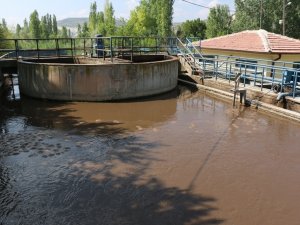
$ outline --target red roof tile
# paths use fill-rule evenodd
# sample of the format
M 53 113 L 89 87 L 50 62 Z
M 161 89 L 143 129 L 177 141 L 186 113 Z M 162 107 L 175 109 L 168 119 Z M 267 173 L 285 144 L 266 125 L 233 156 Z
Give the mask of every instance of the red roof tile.
M 277 34 L 271 33 L 264 30 L 248 30 L 241 32 L 232 34 L 210 39 L 205 40 L 201 41 L 201 47 L 209 49 L 217 49 L 239 51 L 254 52 L 265 53 L 269 52 L 270 53 L 296 53 L 300 54 L 300 40 L 295 39 L 284 36 Z M 199 45 L 199 43 L 196 44 Z

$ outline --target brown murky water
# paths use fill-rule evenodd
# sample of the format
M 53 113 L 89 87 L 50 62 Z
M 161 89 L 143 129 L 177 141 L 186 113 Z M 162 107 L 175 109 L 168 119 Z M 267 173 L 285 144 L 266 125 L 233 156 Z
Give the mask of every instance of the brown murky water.
M 300 225 L 300 156 L 299 137 L 300 125 L 281 120 L 258 113 L 248 108 L 232 109 L 231 104 L 181 88 L 162 96 L 131 102 L 109 103 L 70 103 L 39 101 L 26 98 L 16 101 L 2 102 L 0 110 L 0 224 L 65 224 L 142 225 L 188 224 L 207 225 L 211 224 L 238 225 Z

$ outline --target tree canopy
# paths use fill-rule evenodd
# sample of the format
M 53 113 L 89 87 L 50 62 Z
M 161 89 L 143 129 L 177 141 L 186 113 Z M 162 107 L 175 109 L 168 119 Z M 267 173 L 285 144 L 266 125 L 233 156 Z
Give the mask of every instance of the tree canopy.
M 12 33 L 9 30 L 7 26 L 7 24 L 5 20 L 6 19 L 2 19 L 2 21 L 0 23 L 0 39 L 5 39 L 10 38 L 12 37 Z M 4 42 L 0 41 L 0 49 L 4 49 L 11 48 L 12 46 L 12 42 Z
M 79 37 L 88 36 L 93 36 L 96 34 L 101 34 L 104 36 L 111 36 L 116 34 L 116 20 L 114 15 L 114 11 L 112 3 L 108 0 L 106 0 L 104 6 L 104 11 L 98 11 L 97 8 L 97 3 L 93 2 L 90 6 L 89 20 L 87 28 L 85 24 L 84 23 L 82 28 L 78 26 L 78 35 Z
M 206 33 L 207 38 L 211 38 L 231 33 L 231 29 L 230 25 L 231 23 L 231 17 L 229 7 L 228 5 L 216 5 L 218 6 L 212 8 L 209 13 L 206 25 L 207 26 Z
M 117 25 L 114 9 L 110 0 L 105 0 L 103 7 L 103 11 L 98 11 L 96 1 L 90 5 L 89 22 L 77 26 L 77 33 L 78 37 L 89 37 L 99 33 L 105 36 L 113 36 L 117 35 L 124 36 L 157 36 L 166 37 L 174 35 L 181 37 L 185 37 L 194 36 L 202 39 L 215 37 L 245 30 L 262 29 L 272 32 L 282 34 L 282 25 L 278 22 L 283 19 L 283 0 L 235 0 L 235 11 L 232 15 L 227 5 L 218 5 L 210 9 L 208 17 L 206 21 L 200 19 L 188 20 L 179 25 L 174 28 L 172 24 L 174 0 L 141 0 L 138 6 L 131 11 L 129 19 L 119 18 Z M 40 17 L 36 10 L 30 14 L 29 20 L 25 19 L 22 25 L 17 23 L 14 36 L 18 38 L 43 38 L 66 37 L 70 37 L 70 31 L 65 26 L 58 30 L 56 16 L 47 14 Z M 291 4 L 286 3 L 290 0 L 285 0 L 286 22 L 286 35 L 295 38 L 300 38 L 300 0 L 291 0 Z M 7 27 L 6 20 L 1 20 L 1 37 L 12 37 L 12 33 Z
M 46 15 L 39 17 L 39 13 L 35 9 L 30 15 L 29 19 L 29 23 L 25 18 L 22 26 L 19 24 L 16 25 L 16 30 L 14 36 L 17 38 L 45 38 L 66 37 L 70 37 L 70 31 L 65 27 L 63 27 L 60 31 L 58 28 L 56 17 L 55 15 L 46 14 Z
M 199 19 L 191 20 L 187 20 L 186 22 L 182 23 L 180 27 L 177 31 L 178 31 L 176 35 L 182 37 L 200 37 L 198 38 L 203 39 L 205 38 L 206 28 L 206 23 L 198 18 Z
M 236 9 L 235 18 L 232 25 L 233 32 L 237 32 L 249 29 L 259 29 L 261 28 L 274 33 L 282 34 L 282 25 L 278 22 L 283 19 L 283 0 L 260 0 L 262 1 L 254 0 L 235 0 L 235 7 Z M 286 20 L 286 35 L 292 37 L 296 38 L 300 38 L 300 0 L 292 0 L 290 5 L 287 4 L 288 1 L 285 2 Z
M 145 36 L 149 35 L 166 37 L 171 36 L 172 32 L 172 28 L 173 8 L 174 0 L 141 0 L 140 5 L 133 10 L 131 12 L 129 20 L 127 22 L 123 31 L 126 35 Z

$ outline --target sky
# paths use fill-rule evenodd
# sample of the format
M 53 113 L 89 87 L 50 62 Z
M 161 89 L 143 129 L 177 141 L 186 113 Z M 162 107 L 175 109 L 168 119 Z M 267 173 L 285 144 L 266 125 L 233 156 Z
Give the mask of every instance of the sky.
M 4 18 L 9 26 L 14 26 L 18 23 L 22 25 L 25 18 L 29 18 L 29 15 L 36 9 L 41 17 L 46 14 L 55 14 L 58 20 L 70 17 L 88 17 L 90 4 L 95 1 L 95 0 L 0 0 L 0 19 Z M 189 20 L 199 18 L 206 19 L 209 13 L 209 9 L 190 4 L 181 0 L 175 0 L 173 20 L 175 22 L 182 22 L 189 19 Z M 138 5 L 140 0 L 109 0 L 112 2 L 115 12 L 115 17 L 118 18 L 122 17 L 128 20 L 131 10 L 133 9 Z M 234 10 L 234 0 L 187 0 L 191 2 L 209 7 L 213 7 L 217 4 L 225 4 L 229 5 L 230 9 Z M 98 7 L 98 10 L 103 10 L 105 0 L 96 0 Z

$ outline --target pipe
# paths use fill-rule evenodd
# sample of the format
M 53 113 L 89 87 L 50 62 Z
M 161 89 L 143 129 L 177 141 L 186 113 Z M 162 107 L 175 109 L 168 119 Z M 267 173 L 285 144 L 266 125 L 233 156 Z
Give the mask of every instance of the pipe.
M 281 59 L 282 55 L 283 54 L 279 53 L 277 58 L 276 58 L 272 61 L 277 61 Z
M 283 97 L 289 96 L 293 96 L 293 92 L 285 93 L 287 92 L 279 92 L 276 99 L 278 100 L 276 101 L 280 101 Z M 300 94 L 300 91 L 296 92 L 295 91 L 295 95 Z
M 282 55 L 283 54 L 279 53 L 277 58 L 275 58 L 272 62 L 272 64 L 271 75 L 269 76 L 273 77 L 274 75 L 274 71 L 273 66 L 275 65 L 275 61 L 277 61 L 281 59 Z

